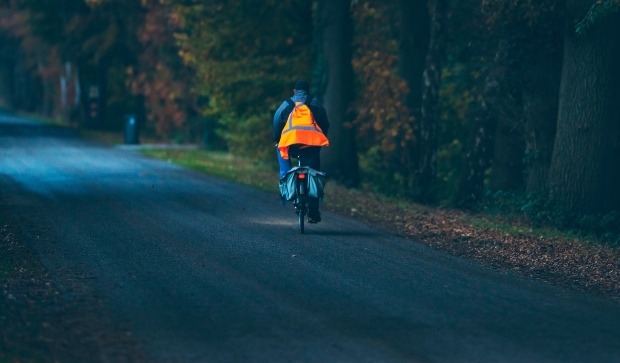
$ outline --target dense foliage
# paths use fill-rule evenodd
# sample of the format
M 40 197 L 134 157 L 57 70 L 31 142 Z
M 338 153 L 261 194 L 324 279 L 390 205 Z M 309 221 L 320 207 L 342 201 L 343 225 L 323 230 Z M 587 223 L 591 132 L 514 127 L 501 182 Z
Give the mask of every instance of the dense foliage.
M 362 184 L 369 189 L 422 201 L 472 208 L 505 209 L 543 223 L 585 226 L 596 230 L 610 230 L 620 209 L 620 193 L 610 186 L 620 183 L 619 159 L 620 151 L 617 112 L 597 112 L 613 103 L 617 85 L 578 81 L 590 79 L 616 79 L 620 51 L 607 33 L 620 21 L 619 0 L 482 0 L 473 2 L 428 0 L 425 7 L 403 1 L 351 0 L 348 14 L 325 13 L 336 5 L 324 1 L 194 0 L 58 0 L 5 0 L 0 3 L 0 102 L 6 107 L 38 112 L 73 120 L 83 126 L 120 130 L 125 113 L 134 113 L 145 122 L 144 131 L 172 141 L 193 142 L 272 162 L 271 119 L 274 111 L 291 93 L 295 79 L 308 79 L 325 104 L 343 111 L 335 119 L 333 149 L 353 151 L 336 167 L 344 169 L 358 162 Z M 333 24 L 352 28 L 351 44 L 335 44 Z M 90 98 L 93 84 L 100 90 L 99 107 Z M 344 91 L 335 75 L 349 77 Z M 579 103 L 579 92 L 590 95 L 587 104 Z M 577 170 L 567 161 L 584 160 Z M 95 106 L 99 121 L 88 118 Z M 604 226 L 588 227 L 599 219 Z M 329 170 L 346 180 L 346 175 Z M 355 140 L 345 138 L 352 131 Z
M 309 2 L 301 0 L 284 2 L 255 0 L 233 1 L 189 2 L 176 4 L 173 8 L 181 23 L 181 31 L 176 34 L 180 47 L 180 55 L 188 66 L 195 70 L 198 77 L 193 91 L 205 100 L 204 115 L 216 124 L 215 129 L 220 137 L 225 139 L 231 151 L 254 155 L 273 155 L 273 149 L 269 147 L 271 136 L 270 120 L 274 111 L 291 91 L 295 78 L 308 78 L 311 69 L 312 13 Z

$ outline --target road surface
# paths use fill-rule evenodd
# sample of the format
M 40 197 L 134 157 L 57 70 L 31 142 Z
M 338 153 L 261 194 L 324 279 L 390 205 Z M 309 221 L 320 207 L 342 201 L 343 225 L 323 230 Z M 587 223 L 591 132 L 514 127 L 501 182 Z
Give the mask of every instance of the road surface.
M 386 234 L 342 216 L 324 212 L 322 224 L 307 226 L 307 235 L 299 235 L 292 207 L 281 208 L 276 197 L 142 156 L 137 153 L 83 140 L 68 131 L 44 127 L 23 119 L 0 115 L 0 205 L 13 216 L 50 273 L 60 279 L 70 276 L 102 300 L 106 315 L 126 325 L 149 361 L 178 362 L 620 362 L 620 306 L 609 301 L 493 269 L 434 250 L 416 242 Z M 80 295 L 67 291 L 67 300 Z

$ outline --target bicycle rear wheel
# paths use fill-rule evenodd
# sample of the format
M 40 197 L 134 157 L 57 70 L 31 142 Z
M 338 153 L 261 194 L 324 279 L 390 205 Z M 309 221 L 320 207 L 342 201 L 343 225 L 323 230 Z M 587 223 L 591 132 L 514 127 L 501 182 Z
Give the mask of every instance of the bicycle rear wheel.
M 305 204 L 303 200 L 301 200 L 300 210 L 299 211 L 298 218 L 299 230 L 301 234 L 304 234 L 304 227 L 305 220 L 306 208 Z

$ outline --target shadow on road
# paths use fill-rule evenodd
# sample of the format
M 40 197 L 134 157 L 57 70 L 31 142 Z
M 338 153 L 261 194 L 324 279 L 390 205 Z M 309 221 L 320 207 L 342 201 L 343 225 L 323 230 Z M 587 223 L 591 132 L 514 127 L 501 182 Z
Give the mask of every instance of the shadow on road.
M 364 237 L 376 237 L 380 235 L 376 232 L 366 231 L 357 231 L 351 230 L 353 231 L 333 230 L 312 230 L 310 226 L 310 229 L 305 229 L 305 234 L 313 235 L 330 236 L 341 236 Z

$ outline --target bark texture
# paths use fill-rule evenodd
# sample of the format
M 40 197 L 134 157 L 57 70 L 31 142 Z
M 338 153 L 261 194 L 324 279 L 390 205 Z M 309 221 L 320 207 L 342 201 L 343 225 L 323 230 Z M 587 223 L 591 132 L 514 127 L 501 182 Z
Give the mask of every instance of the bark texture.
M 342 181 L 349 186 L 356 186 L 359 182 L 359 174 L 354 131 L 351 124 L 352 115 L 348 112 L 353 95 L 353 72 L 351 63 L 352 55 L 352 24 L 349 0 L 320 0 L 318 10 L 318 32 L 322 50 L 323 74 L 324 85 L 323 100 L 326 109 L 330 124 L 329 138 L 330 146 L 324 150 L 322 164 L 324 170 L 332 176 Z
M 620 43 L 616 37 L 620 32 L 620 13 L 612 13 L 599 20 L 583 36 L 576 36 L 574 29 L 575 21 L 585 16 L 592 2 L 588 0 L 568 0 L 567 5 L 567 29 L 565 35 L 565 45 L 561 83 L 560 87 L 557 131 L 549 177 L 552 200 L 559 202 L 568 213 L 603 213 L 620 208 L 620 104 Z
M 423 88 L 418 140 L 419 148 L 419 171 L 418 175 L 419 195 L 421 201 L 428 203 L 434 202 L 436 197 L 436 190 L 432 187 L 436 176 L 437 134 L 438 99 L 441 82 L 442 61 L 445 53 L 446 43 L 446 32 L 447 0 L 429 0 L 429 8 L 431 21 L 430 34 L 430 42 L 423 74 Z
M 407 83 L 409 87 L 409 91 L 406 101 L 407 106 L 415 117 L 419 117 L 420 109 L 422 100 L 423 80 L 423 74 L 430 41 L 430 18 L 428 8 L 425 1 L 400 0 L 401 29 L 399 43 L 399 71 L 400 75 Z

